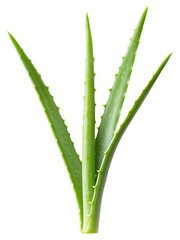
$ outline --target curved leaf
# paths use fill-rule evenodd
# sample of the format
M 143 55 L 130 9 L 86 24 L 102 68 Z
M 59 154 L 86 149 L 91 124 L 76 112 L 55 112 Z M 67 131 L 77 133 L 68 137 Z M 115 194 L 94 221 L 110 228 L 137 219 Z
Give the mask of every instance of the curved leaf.
M 9 33 L 10 38 L 16 49 L 27 71 L 35 89 L 41 102 L 48 119 L 53 132 L 65 163 L 74 187 L 80 211 L 80 215 L 81 225 L 82 226 L 83 213 L 82 192 L 82 169 L 81 162 L 77 153 L 74 147 L 74 145 L 67 130 L 67 127 L 64 122 L 60 114 L 59 109 L 56 105 L 51 94 L 50 94 L 47 86 L 43 82 L 39 74 L 31 62 L 31 61 L 26 55 L 23 50 L 13 36 Z
M 135 59 L 137 48 L 139 44 L 139 41 L 142 31 L 148 8 L 146 8 L 141 17 L 137 26 L 135 30 L 126 54 L 120 67 L 114 83 L 109 96 L 102 118 L 98 131 L 96 139 L 96 170 L 99 170 L 106 151 L 113 137 L 116 127 L 117 123 L 119 119 L 124 100 L 132 70 L 132 67 Z
M 158 77 L 161 72 L 170 58 L 171 54 L 165 58 L 165 59 L 159 67 L 154 75 L 147 85 L 145 89 L 144 89 L 139 97 L 135 102 L 132 108 L 129 112 L 126 118 L 115 135 L 114 136 L 105 154 L 100 170 L 98 171 L 98 175 L 96 184 L 94 188 L 94 195 L 91 204 L 91 208 L 90 221 L 97 225 L 95 221 L 92 220 L 100 221 L 99 220 L 100 208 L 101 204 L 102 196 L 107 176 L 111 161 L 117 146 L 123 134 L 127 128 L 133 118 L 143 102 L 154 84 Z

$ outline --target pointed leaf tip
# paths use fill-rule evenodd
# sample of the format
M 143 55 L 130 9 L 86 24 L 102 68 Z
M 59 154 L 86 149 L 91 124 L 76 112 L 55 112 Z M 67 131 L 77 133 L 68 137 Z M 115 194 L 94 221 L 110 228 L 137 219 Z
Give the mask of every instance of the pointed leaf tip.
M 11 35 L 9 31 L 8 34 L 11 40 L 13 40 L 14 39 L 12 35 Z
M 16 49 L 18 48 L 16 47 L 20 47 L 16 40 L 10 33 L 9 31 L 8 34 L 10 38 Z
M 169 59 L 173 53 L 172 51 L 167 57 L 166 59 L 169 60 Z
M 144 11 L 142 15 L 146 16 L 148 11 L 148 6 L 147 6 Z
M 86 37 L 87 41 L 91 40 L 89 41 L 92 42 L 91 31 L 89 19 L 88 15 L 86 12 L 85 26 L 86 33 Z
M 139 23 L 142 24 L 143 27 L 144 21 L 145 21 L 148 10 L 148 7 L 146 7 L 142 15 Z
M 144 11 L 147 13 L 149 7 L 147 6 Z
M 88 59 L 88 56 L 93 59 L 90 59 L 94 61 L 93 53 L 92 46 L 93 48 L 92 44 L 93 46 L 92 39 L 91 30 L 89 20 L 88 14 L 86 13 L 85 25 L 86 37 L 86 48 L 87 56 L 86 56 Z M 91 53 L 90 55 L 88 54 Z
M 89 26 L 89 18 L 88 13 L 86 13 L 85 20 L 86 26 L 90 27 Z
M 10 32 L 8 32 L 8 34 L 12 42 L 17 43 L 16 39 L 14 38 Z

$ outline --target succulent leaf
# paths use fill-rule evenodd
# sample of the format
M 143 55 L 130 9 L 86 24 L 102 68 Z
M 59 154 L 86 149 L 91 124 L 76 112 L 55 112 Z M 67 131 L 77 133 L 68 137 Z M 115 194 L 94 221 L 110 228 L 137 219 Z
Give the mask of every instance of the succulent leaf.
M 117 123 L 119 119 L 124 100 L 132 70 L 132 67 L 135 59 L 136 53 L 137 48 L 139 44 L 139 41 L 142 31 L 148 8 L 146 8 L 141 17 L 137 26 L 135 30 L 126 54 L 119 69 L 119 71 L 115 78 L 115 81 L 111 90 L 109 96 L 104 112 L 97 135 L 96 140 L 96 172 L 100 167 L 105 153 L 112 139 L 115 132 Z
M 94 195 L 91 204 L 91 208 L 90 221 L 97 225 L 94 220 L 95 218 L 98 222 L 99 220 L 100 209 L 103 191 L 107 176 L 111 161 L 117 146 L 122 136 L 133 118 L 143 102 L 147 96 L 158 77 L 161 72 L 170 58 L 171 54 L 164 59 L 164 60 L 161 64 L 152 78 L 142 92 L 139 97 L 135 102 L 124 121 L 121 125 L 119 129 L 114 136 L 105 154 L 101 167 L 98 172 L 98 175 L 95 187 L 94 188 Z
M 117 131 L 117 125 L 121 112 L 129 82 L 135 57 L 147 12 L 148 8 L 146 8 L 141 17 L 132 37 L 126 54 L 122 61 L 119 71 L 115 76 L 115 80 L 113 86 L 109 91 L 109 97 L 107 102 L 104 106 L 104 113 L 101 117 L 101 122 L 95 140 L 95 105 L 94 96 L 95 92 L 94 83 L 94 67 L 93 46 L 91 33 L 88 15 L 86 13 L 86 56 L 85 69 L 83 119 L 82 150 L 82 163 L 76 151 L 72 140 L 62 117 L 49 91 L 49 87 L 46 86 L 42 80 L 40 75 L 13 36 L 9 32 L 8 34 L 18 53 L 27 71 L 40 100 L 48 119 L 68 171 L 73 185 L 79 207 L 81 226 L 82 233 L 93 233 L 98 232 L 99 220 L 102 197 L 111 161 L 120 140 L 136 113 L 147 96 L 169 59 L 171 54 L 166 57 L 157 70 L 134 104 Z
M 26 55 L 23 50 L 13 36 L 9 32 L 9 36 L 17 51 L 27 71 L 41 102 L 55 137 L 63 158 L 73 184 L 77 199 L 80 211 L 80 217 L 81 225 L 82 227 L 83 214 L 82 191 L 82 165 L 78 155 L 75 149 L 69 133 L 63 119 L 60 114 L 59 109 L 56 105 L 51 94 L 50 94 L 47 86 L 43 82 L 40 75 L 35 68 L 31 62 L 31 61 Z
M 95 93 L 94 84 L 94 65 L 93 48 L 92 39 L 89 21 L 88 15 L 86 13 L 86 55 L 85 72 L 84 95 L 84 101 L 83 124 L 83 139 L 82 144 L 83 142 L 82 149 L 82 172 L 83 184 L 82 182 L 83 190 L 83 214 L 84 218 L 83 223 L 83 232 L 87 232 L 92 230 L 88 229 L 89 225 L 88 226 L 89 215 L 91 207 L 90 202 L 92 199 L 94 190 L 92 186 L 95 185 L 95 112 L 94 91 Z

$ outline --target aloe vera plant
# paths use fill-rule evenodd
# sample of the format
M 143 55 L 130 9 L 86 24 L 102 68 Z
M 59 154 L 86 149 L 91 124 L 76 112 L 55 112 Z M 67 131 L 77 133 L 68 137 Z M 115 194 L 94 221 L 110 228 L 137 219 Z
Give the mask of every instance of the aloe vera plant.
M 171 54 L 166 57 L 157 70 L 134 104 L 123 122 L 117 130 L 117 125 L 120 115 L 128 85 L 139 41 L 148 9 L 146 8 L 142 15 L 131 39 L 130 45 L 119 69 L 119 71 L 116 75 L 114 83 L 109 95 L 98 131 L 97 136 L 95 136 L 95 127 L 94 76 L 94 63 L 92 39 L 88 15 L 86 15 L 86 54 L 85 71 L 84 94 L 83 126 L 82 147 L 82 162 L 76 151 L 67 128 L 58 108 L 55 103 L 52 96 L 49 92 L 48 88 L 43 82 L 39 74 L 14 37 L 9 33 L 10 38 L 16 49 L 30 77 L 44 109 L 61 152 L 72 182 L 76 196 L 79 208 L 81 227 L 82 233 L 94 233 L 98 231 L 99 219 L 101 203 L 103 191 L 112 157 L 123 134 L 138 110 L 161 72 L 171 56 Z

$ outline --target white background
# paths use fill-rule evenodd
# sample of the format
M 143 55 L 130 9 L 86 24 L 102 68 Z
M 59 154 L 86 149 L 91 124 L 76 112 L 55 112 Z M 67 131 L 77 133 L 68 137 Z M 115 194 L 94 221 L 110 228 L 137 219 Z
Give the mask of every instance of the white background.
M 68 0 L 64 1 L 16 0 L 1 1 L 0 0 L 0 240 L 47 240 L 86 239 L 159 240 L 180 239 L 180 89 L 180 30 L 179 26 L 180 20 L 178 1 L 148 0 L 105 1 L 99 0 Z M 47 120 L 28 76 L 8 36 L 7 31 L 11 32 L 32 60 L 35 66 L 53 95 L 57 105 L 61 107 L 61 113 L 67 124 L 78 153 L 81 153 L 83 84 L 84 78 L 85 40 L 85 29 L 84 25 L 85 13 L 89 14 L 94 46 L 95 66 L 96 103 L 97 125 L 103 110 L 102 104 L 105 104 L 108 96 L 108 90 L 112 85 L 123 55 L 139 19 L 146 6 L 150 6 L 147 16 L 122 113 L 121 122 L 134 102 L 161 62 L 171 52 L 174 53 L 143 105 L 133 120 L 120 143 L 113 160 L 106 185 L 102 204 L 99 234 L 85 235 L 80 234 L 78 210 L 72 187 L 62 159 Z

